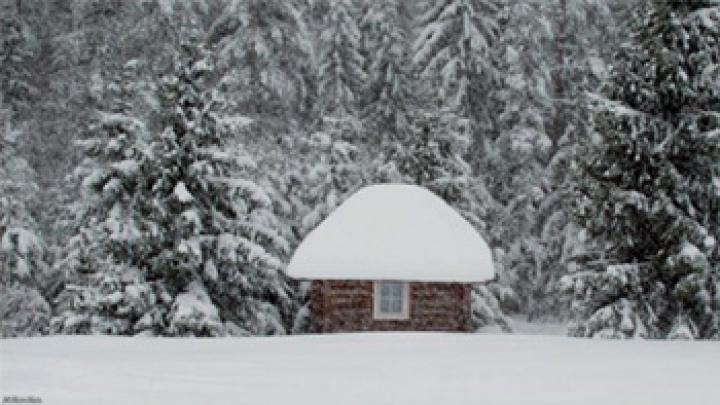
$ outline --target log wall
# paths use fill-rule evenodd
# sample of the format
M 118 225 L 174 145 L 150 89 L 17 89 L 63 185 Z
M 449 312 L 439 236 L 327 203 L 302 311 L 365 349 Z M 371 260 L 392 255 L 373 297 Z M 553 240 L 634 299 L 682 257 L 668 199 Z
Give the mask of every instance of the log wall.
M 338 332 L 365 331 L 467 331 L 471 330 L 470 307 L 471 284 L 458 283 L 441 283 L 409 282 L 410 296 L 409 318 L 405 320 L 386 320 L 374 319 L 373 313 L 374 299 L 374 283 L 370 281 L 342 280 L 312 281 L 311 300 L 311 309 L 321 333 Z

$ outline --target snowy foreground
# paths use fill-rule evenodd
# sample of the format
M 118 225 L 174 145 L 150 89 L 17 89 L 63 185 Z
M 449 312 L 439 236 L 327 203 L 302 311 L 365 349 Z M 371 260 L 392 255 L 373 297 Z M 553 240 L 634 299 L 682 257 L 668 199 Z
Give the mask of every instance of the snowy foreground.
M 494 404 L 609 404 L 717 404 L 720 400 L 720 344 L 708 342 L 595 341 L 548 336 L 398 333 L 394 334 L 359 334 L 266 338 L 209 339 L 205 340 L 93 337 L 52 337 L 0 341 L 0 393 L 4 396 L 34 396 L 49 404 L 342 404 Z

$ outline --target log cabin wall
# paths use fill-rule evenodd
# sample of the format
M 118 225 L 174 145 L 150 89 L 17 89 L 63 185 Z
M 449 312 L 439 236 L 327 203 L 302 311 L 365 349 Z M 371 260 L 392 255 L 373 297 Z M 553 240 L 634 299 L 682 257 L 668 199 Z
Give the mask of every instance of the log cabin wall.
M 471 330 L 470 304 L 471 285 L 460 283 L 443 283 L 409 282 L 410 296 L 409 318 L 405 320 L 384 320 L 374 319 L 373 311 L 374 299 L 374 281 L 338 280 L 312 281 L 311 300 L 311 309 L 321 333 L 336 332 L 369 331 L 443 331 L 462 332 Z

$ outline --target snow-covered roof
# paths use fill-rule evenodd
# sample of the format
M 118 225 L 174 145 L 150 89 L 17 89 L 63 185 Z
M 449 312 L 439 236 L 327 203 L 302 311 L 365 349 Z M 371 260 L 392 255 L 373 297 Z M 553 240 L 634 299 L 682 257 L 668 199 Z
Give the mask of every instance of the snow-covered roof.
M 441 199 L 422 187 L 407 185 L 374 185 L 362 189 L 349 198 L 305 238 L 296 251 L 287 269 L 288 276 L 298 279 L 345 279 L 456 282 L 470 283 L 486 281 L 494 277 L 492 255 L 486 243 L 471 225 Z

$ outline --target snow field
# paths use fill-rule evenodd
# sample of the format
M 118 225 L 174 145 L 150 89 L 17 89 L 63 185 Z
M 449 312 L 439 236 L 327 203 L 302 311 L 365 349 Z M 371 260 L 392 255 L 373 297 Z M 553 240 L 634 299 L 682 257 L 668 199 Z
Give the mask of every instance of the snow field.
M 167 404 L 348 404 L 474 404 L 567 404 L 638 405 L 717 404 L 720 397 L 720 345 L 714 342 L 588 340 L 548 336 L 408 333 L 368 333 L 264 338 L 173 339 L 129 338 L 94 336 L 62 336 L 0 341 L 0 395 L 40 396 L 45 404 L 126 404 L 130 403 Z

